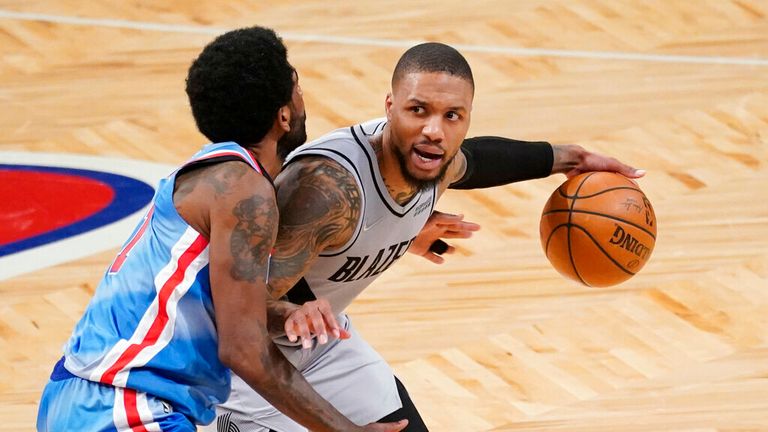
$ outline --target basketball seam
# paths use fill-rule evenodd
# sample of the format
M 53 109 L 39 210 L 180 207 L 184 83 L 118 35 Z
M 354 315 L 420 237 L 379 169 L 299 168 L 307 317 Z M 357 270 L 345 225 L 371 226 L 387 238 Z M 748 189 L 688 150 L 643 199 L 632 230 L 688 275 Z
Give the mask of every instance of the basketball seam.
M 568 227 L 568 223 L 564 223 L 556 226 L 552 229 L 547 239 L 547 241 L 545 247 L 545 256 L 549 257 L 548 256 L 548 249 L 551 239 L 556 231 L 558 229 L 562 227 Z
M 639 189 L 628 186 L 621 186 L 602 190 L 593 194 L 580 196 L 576 195 L 567 195 L 558 187 L 558 191 L 561 196 L 565 198 L 590 198 L 609 192 L 617 190 L 632 190 L 637 192 L 645 196 L 643 192 Z M 580 188 L 581 184 L 576 192 L 577 195 Z M 584 179 L 585 181 L 589 176 Z
M 581 282 L 585 285 L 590 286 L 582 277 L 579 272 L 574 260 L 572 252 L 571 237 L 571 222 L 573 213 L 573 209 L 578 198 L 578 193 L 585 183 L 594 173 L 591 173 L 584 178 L 578 186 L 572 199 L 569 211 L 567 225 L 567 242 L 569 259 L 574 272 Z
M 579 213 L 600 216 L 614 220 L 622 222 L 635 227 L 643 231 L 652 237 L 656 241 L 656 235 L 639 225 L 635 223 L 628 220 L 606 214 L 584 210 L 555 209 L 543 213 L 541 217 L 554 213 L 558 213 L 569 212 L 569 221 L 570 219 L 570 213 Z
M 603 249 L 599 242 L 591 235 L 587 229 L 577 224 L 573 224 L 572 226 L 579 229 L 584 232 L 603 254 L 620 269 L 626 273 L 633 276 L 636 274 L 626 269 L 610 255 L 608 253 L 605 249 Z

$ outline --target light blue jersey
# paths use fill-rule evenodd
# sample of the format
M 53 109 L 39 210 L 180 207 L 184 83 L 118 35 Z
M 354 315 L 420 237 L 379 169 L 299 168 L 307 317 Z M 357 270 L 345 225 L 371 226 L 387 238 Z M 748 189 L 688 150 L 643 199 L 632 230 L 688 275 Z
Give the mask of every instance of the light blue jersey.
M 150 208 L 105 274 L 84 314 L 64 348 L 64 363 L 58 365 L 44 394 L 37 426 L 42 430 L 74 430 L 56 420 L 69 417 L 43 408 L 56 406 L 55 399 L 70 398 L 64 406 L 82 403 L 80 396 L 60 394 L 61 385 L 51 384 L 67 379 L 81 379 L 93 382 L 102 394 L 105 388 L 115 392 L 112 415 L 115 430 L 157 430 L 156 411 L 140 398 L 147 394 L 151 401 L 162 401 L 168 411 L 181 414 L 194 423 L 205 424 L 214 419 L 214 405 L 226 400 L 230 389 L 229 371 L 218 359 L 218 344 L 209 275 L 208 240 L 186 223 L 177 212 L 173 202 L 173 191 L 178 170 L 161 181 Z M 244 161 L 261 173 L 261 168 L 251 154 L 234 142 L 207 145 L 185 165 L 221 158 L 236 158 Z

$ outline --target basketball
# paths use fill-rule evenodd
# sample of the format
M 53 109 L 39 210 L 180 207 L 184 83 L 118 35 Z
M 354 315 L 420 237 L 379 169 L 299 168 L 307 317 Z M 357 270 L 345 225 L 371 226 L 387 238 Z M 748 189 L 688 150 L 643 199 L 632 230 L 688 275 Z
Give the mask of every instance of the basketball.
M 606 287 L 624 282 L 639 272 L 649 260 L 655 244 L 657 229 L 656 217 L 650 201 L 634 182 L 619 174 L 608 172 L 587 172 L 567 180 L 552 193 L 543 210 L 540 223 L 540 240 L 546 256 L 556 270 L 564 276 L 591 287 Z

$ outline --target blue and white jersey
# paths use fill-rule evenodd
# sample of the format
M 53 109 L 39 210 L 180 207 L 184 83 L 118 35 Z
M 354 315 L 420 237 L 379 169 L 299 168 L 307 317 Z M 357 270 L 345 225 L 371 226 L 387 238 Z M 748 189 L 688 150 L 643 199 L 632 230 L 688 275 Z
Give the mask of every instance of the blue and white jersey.
M 150 208 L 103 277 L 87 309 L 64 348 L 65 357 L 64 366 L 69 373 L 85 379 L 149 394 L 169 403 L 172 408 L 198 423 L 207 424 L 214 419 L 214 405 L 227 399 L 230 388 L 229 370 L 218 359 L 218 343 L 209 276 L 208 240 L 184 221 L 174 207 L 173 194 L 178 169 L 160 182 Z M 240 158 L 262 174 L 261 168 L 251 154 L 234 142 L 207 145 L 184 166 L 216 158 Z M 143 415 L 140 400 L 123 400 L 126 416 Z

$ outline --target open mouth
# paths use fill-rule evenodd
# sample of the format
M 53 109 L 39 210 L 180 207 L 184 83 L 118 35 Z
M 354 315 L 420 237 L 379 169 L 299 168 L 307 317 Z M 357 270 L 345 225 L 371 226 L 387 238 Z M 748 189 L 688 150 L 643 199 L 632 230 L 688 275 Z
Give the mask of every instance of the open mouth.
M 443 157 L 443 153 L 436 150 L 421 148 L 423 149 L 415 148 L 413 150 L 417 157 L 423 161 L 426 162 L 441 160 Z
M 419 146 L 412 148 L 411 157 L 412 163 L 417 170 L 430 172 L 440 168 L 445 155 L 442 149 L 435 146 Z

